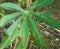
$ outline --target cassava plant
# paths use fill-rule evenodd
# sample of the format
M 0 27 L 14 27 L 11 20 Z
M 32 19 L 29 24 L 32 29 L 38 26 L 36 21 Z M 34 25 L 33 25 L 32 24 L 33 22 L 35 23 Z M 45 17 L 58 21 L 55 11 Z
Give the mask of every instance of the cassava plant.
M 35 17 L 42 22 L 43 22 L 49 25 L 50 27 L 55 28 L 60 28 L 60 23 L 52 19 L 51 14 L 48 12 L 43 12 L 45 11 L 39 12 L 33 11 L 36 10 L 39 8 L 45 7 L 49 5 L 54 1 L 52 0 L 36 0 L 33 2 L 32 3 L 27 10 L 22 9 L 21 7 L 16 4 L 12 3 L 4 3 L 0 4 L 0 8 L 3 9 L 11 11 L 10 10 L 12 11 L 13 9 L 15 12 L 11 14 L 6 15 L 2 15 L 4 16 L 0 19 L 0 27 L 3 27 L 9 23 L 10 21 L 15 19 L 16 17 L 16 21 L 14 21 L 12 25 L 4 32 L 5 35 L 2 40 L 1 47 L 0 49 L 3 49 L 7 47 L 17 38 L 19 38 L 17 41 L 16 49 L 26 49 L 28 45 L 29 38 L 30 34 L 33 38 L 33 40 L 36 46 L 47 47 L 48 45 L 44 40 L 42 35 L 41 32 L 38 31 L 37 27 L 38 29 L 37 25 L 38 27 L 38 24 L 34 18 L 32 17 Z

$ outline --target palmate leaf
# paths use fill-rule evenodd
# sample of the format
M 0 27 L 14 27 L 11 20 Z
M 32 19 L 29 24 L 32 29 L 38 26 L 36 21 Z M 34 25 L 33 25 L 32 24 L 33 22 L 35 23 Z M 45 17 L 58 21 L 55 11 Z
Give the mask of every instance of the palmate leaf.
M 9 46 L 10 43 L 12 43 L 17 36 L 18 34 L 18 30 L 16 29 L 13 31 L 13 34 L 7 38 L 3 38 L 3 40 L 2 40 L 3 42 L 1 43 L 1 48 L 0 49 L 3 49 Z M 4 41 L 3 40 L 4 40 Z
M 18 5 L 11 3 L 2 3 L 1 5 L 0 3 L 0 8 L 2 8 L 8 10 L 18 10 L 19 12 L 20 8 Z
M 25 20 L 24 20 L 21 25 L 20 33 L 19 34 L 20 40 L 16 47 L 16 49 L 26 49 L 28 44 L 28 40 L 29 36 L 28 29 L 27 21 Z
M 38 9 L 39 8 L 44 7 L 51 4 L 54 0 L 36 0 L 41 3 L 37 3 L 35 7 L 34 8 L 34 9 Z
M 0 23 L 0 27 L 2 27 L 6 25 L 9 21 L 17 17 L 21 14 L 21 12 L 17 12 L 15 13 L 6 15 L 1 18 Z
M 30 28 L 30 32 L 33 37 L 35 44 L 38 46 L 46 47 L 48 45 L 44 42 L 41 32 L 38 32 L 37 26 L 34 21 L 31 17 L 28 17 L 28 20 Z
M 5 33 L 10 36 L 6 39 L 4 41 L 1 46 L 1 49 L 5 48 L 6 47 L 12 42 L 13 42 L 16 37 L 18 33 L 17 34 L 18 30 L 16 29 L 17 27 L 16 26 L 21 22 L 22 18 L 21 16 L 18 20 L 15 21 L 17 22 L 15 22 L 9 27 Z
M 44 22 L 49 25 L 53 28 L 60 28 L 60 23 L 54 20 L 50 17 L 52 15 L 50 13 L 46 12 L 41 12 L 40 14 L 36 12 L 32 12 L 32 16 L 33 15 L 41 21 Z
M 15 21 L 17 22 L 15 22 L 9 27 L 5 33 L 6 34 L 9 36 L 11 36 L 13 32 L 18 25 L 19 24 L 21 23 L 23 17 L 21 15 L 21 18 L 20 16 L 18 20 Z

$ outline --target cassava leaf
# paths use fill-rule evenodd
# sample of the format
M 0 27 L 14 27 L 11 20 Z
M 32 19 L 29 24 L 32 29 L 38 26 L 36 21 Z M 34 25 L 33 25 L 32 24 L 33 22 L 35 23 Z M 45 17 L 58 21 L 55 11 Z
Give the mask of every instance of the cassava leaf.
M 3 8 L 7 10 L 18 10 L 19 12 L 20 8 L 18 5 L 11 3 L 2 3 L 1 5 L 0 3 L 0 8 Z
M 28 21 L 24 20 L 21 25 L 20 33 L 19 34 L 20 40 L 18 44 L 17 45 L 16 49 L 26 49 L 28 44 L 28 40 L 29 36 L 27 35 L 29 35 L 28 31 L 28 27 L 27 22 Z
M 1 44 L 3 44 L 8 37 L 5 33 L 3 36 L 4 37 L 1 41 Z
M 8 38 L 4 40 L 3 44 L 1 46 L 2 49 L 6 47 L 11 43 L 12 43 L 17 36 L 18 32 L 17 34 L 18 30 L 17 31 L 16 26 L 19 25 L 17 24 L 21 22 L 22 18 L 21 16 L 18 20 L 15 21 L 17 22 L 15 22 L 9 27 L 5 33 L 10 36 Z
M 20 16 L 18 20 L 15 21 L 17 22 L 15 22 L 9 27 L 5 33 L 6 34 L 9 36 L 11 36 L 13 32 L 18 25 L 19 24 L 20 24 L 22 20 L 22 15 L 21 18 Z
M 35 6 L 40 3 L 44 1 L 45 0 L 35 0 L 31 5 L 31 6 Z
M 31 17 L 28 17 L 28 20 L 30 28 L 30 32 L 33 37 L 35 44 L 38 46 L 46 47 L 48 45 L 44 42 L 41 32 L 39 34 L 37 27 L 37 26 Z
M 16 12 L 16 13 L 6 15 L 1 18 L 0 23 L 0 27 L 2 27 L 6 25 L 9 21 L 17 17 L 21 14 L 20 12 Z
M 50 13 L 46 12 L 41 12 L 40 14 L 36 12 L 32 12 L 33 15 L 41 21 L 44 22 L 49 25 L 53 28 L 60 28 L 60 23 L 58 22 L 57 22 L 50 17 L 52 15 Z
M 13 34 L 4 40 L 4 41 L 1 45 L 1 49 L 3 49 L 7 47 L 7 45 L 8 47 L 10 43 L 12 43 L 17 36 L 18 34 L 18 30 L 16 28 L 13 32 Z
M 37 2 L 38 2 L 35 6 L 34 9 L 37 9 L 42 7 L 44 7 L 51 4 L 54 0 L 41 0 L 40 1 L 38 0 Z M 39 2 L 41 2 L 39 3 Z

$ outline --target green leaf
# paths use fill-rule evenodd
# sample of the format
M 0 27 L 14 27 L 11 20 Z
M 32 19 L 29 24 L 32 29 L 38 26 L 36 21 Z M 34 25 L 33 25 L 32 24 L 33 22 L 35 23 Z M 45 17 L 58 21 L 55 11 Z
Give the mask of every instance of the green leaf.
M 38 32 L 37 26 L 33 19 L 30 17 L 28 17 L 28 20 L 30 28 L 30 32 L 33 37 L 35 44 L 38 46 L 46 47 L 48 45 L 44 42 L 41 32 Z
M 33 8 L 36 9 L 47 6 L 51 4 L 54 0 L 39 0 L 41 1 L 36 1 L 41 3 L 37 3 L 35 7 Z
M 21 27 L 19 35 L 20 39 L 21 39 L 17 45 L 16 49 L 26 49 L 28 44 L 28 40 L 29 36 L 28 29 L 27 21 L 25 20 L 24 20 L 21 25 Z
M 19 4 L 20 3 L 24 0 L 18 0 Z
M 11 22 L 9 21 L 17 17 L 22 13 L 19 12 L 17 12 L 15 13 L 3 16 L 0 21 L 0 27 L 6 26 L 5 25 L 9 22 Z
M 18 25 L 19 24 L 20 24 L 22 20 L 22 15 L 21 18 L 20 16 L 18 20 L 15 21 L 17 22 L 15 22 L 9 27 L 5 33 L 6 34 L 9 36 L 11 36 L 13 32 Z
M 7 10 L 16 10 L 20 11 L 20 7 L 18 5 L 11 3 L 2 3 L 1 5 L 0 3 L 0 8 L 3 8 Z
M 4 37 L 1 41 L 1 44 L 3 44 L 8 37 L 5 33 L 3 36 Z
M 1 49 L 3 49 L 7 47 L 8 47 L 9 44 L 12 43 L 17 36 L 18 34 L 18 30 L 16 28 L 11 36 L 10 36 L 6 39 L 5 39 L 1 45 Z
M 47 12 L 41 12 L 40 14 L 36 12 L 32 12 L 32 16 L 33 15 L 41 21 L 44 22 L 49 25 L 53 28 L 60 28 L 60 23 L 56 21 L 51 18 L 51 14 Z
M 44 1 L 45 0 L 35 0 L 31 5 L 31 6 L 35 6 L 40 3 Z
M 10 36 L 6 39 L 5 38 L 1 46 L 2 49 L 6 47 L 11 43 L 12 43 L 17 36 L 18 32 L 17 28 L 16 30 L 17 27 L 16 27 L 20 22 L 21 24 L 22 17 L 22 16 L 18 18 L 19 19 L 15 21 L 17 22 L 15 22 L 9 27 L 5 33 Z

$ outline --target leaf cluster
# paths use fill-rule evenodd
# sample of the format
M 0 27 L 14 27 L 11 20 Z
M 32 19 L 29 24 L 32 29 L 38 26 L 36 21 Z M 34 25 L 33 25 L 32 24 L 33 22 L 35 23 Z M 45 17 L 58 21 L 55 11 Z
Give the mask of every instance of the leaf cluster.
M 13 10 L 18 12 L 16 12 L 11 14 L 5 15 L 0 19 L 0 27 L 4 27 L 6 25 L 12 20 L 17 17 L 19 18 L 15 21 L 13 23 L 4 33 L 8 36 L 4 36 L 3 40 L 2 38 L 1 48 L 0 49 L 3 49 L 9 46 L 11 42 L 12 43 L 18 36 L 20 38 L 17 44 L 16 49 L 26 49 L 28 45 L 29 40 L 29 36 L 30 34 L 33 38 L 35 45 L 43 47 L 47 47 L 48 45 L 44 40 L 42 35 L 41 32 L 39 32 L 37 28 L 38 24 L 35 19 L 31 18 L 34 17 L 35 17 L 42 22 L 43 22 L 49 25 L 50 27 L 55 28 L 60 28 L 60 23 L 58 22 L 57 22 L 51 18 L 52 15 L 48 12 L 43 12 L 45 11 L 41 12 L 37 13 L 39 12 L 35 12 L 32 10 L 44 7 L 49 5 L 54 1 L 52 0 L 35 0 L 30 6 L 28 9 L 29 10 L 25 10 L 21 8 L 21 7 L 16 4 L 12 3 L 4 3 L 0 4 L 0 8 L 2 8 L 6 10 L 11 10 L 12 11 Z

